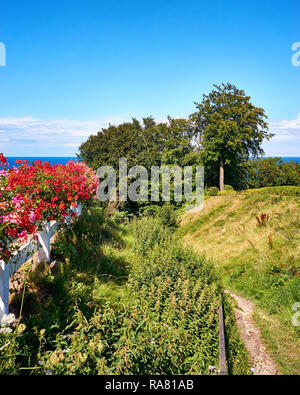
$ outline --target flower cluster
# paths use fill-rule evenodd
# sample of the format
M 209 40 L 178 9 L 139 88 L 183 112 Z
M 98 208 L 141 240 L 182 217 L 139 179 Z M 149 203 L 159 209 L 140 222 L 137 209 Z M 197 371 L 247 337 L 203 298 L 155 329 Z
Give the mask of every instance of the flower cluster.
M 2 314 L 4 315 L 0 315 L 0 333 L 11 333 L 12 331 L 13 330 L 9 327 L 15 323 L 16 319 L 14 314 Z
M 70 216 L 70 207 L 77 207 L 77 205 L 95 196 L 96 191 L 98 184 L 98 178 L 95 172 L 86 166 L 84 163 L 71 161 L 64 165 L 52 165 L 48 162 L 36 161 L 29 166 L 28 161 L 15 161 L 21 166 L 6 170 L 7 160 L 0 152 L 0 187 L 0 260 L 8 261 L 14 251 L 12 242 L 17 240 L 26 241 L 28 236 L 36 233 L 42 226 L 44 222 L 55 220 L 63 222 L 68 214 Z M 71 212 L 71 216 L 76 215 Z

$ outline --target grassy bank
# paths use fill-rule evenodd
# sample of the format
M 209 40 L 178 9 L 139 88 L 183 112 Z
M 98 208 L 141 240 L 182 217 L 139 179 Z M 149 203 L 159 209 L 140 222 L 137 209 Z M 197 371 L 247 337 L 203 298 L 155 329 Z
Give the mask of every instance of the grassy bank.
M 296 313 L 292 309 L 293 304 L 300 301 L 300 203 L 299 194 L 300 188 L 287 188 L 277 187 L 251 191 L 247 193 L 212 197 L 206 200 L 205 209 L 198 215 L 183 215 L 181 226 L 177 233 L 179 237 L 198 251 L 214 261 L 224 283 L 227 287 L 256 302 L 257 307 L 255 318 L 261 328 L 265 341 L 281 371 L 286 374 L 300 374 L 300 328 L 292 325 L 292 316 Z
M 42 265 L 36 272 L 25 271 L 26 283 L 15 295 L 13 306 L 17 312 L 24 295 L 23 317 L 16 329 L 10 334 L 0 334 L 0 370 L 3 374 L 208 374 L 209 365 L 218 366 L 218 306 L 222 300 L 225 306 L 228 368 L 228 374 L 240 374 L 248 372 L 246 353 L 238 337 L 231 307 L 224 296 L 221 284 L 212 265 L 191 250 L 183 248 L 174 237 L 171 230 L 154 219 L 143 219 L 122 227 L 106 217 L 104 210 L 99 207 L 90 207 L 70 228 L 60 233 L 53 250 L 57 263 L 53 269 Z

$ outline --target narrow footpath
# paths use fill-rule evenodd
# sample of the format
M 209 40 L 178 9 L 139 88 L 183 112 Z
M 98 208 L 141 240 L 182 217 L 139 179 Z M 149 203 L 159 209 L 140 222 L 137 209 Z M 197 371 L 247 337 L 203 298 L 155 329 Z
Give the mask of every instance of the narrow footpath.
M 235 308 L 235 314 L 236 320 L 242 339 L 249 354 L 251 366 L 253 369 L 253 375 L 276 375 L 280 374 L 274 362 L 268 353 L 266 348 L 263 343 L 260 331 L 255 325 L 253 321 L 252 316 L 255 307 L 254 303 L 230 291 L 226 290 L 226 291 L 235 301 L 237 305 Z

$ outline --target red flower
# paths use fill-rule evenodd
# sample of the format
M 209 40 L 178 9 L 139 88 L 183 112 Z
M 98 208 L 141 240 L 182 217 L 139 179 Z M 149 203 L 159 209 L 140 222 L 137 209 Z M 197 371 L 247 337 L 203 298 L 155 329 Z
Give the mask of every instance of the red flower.
M 22 164 L 19 167 L 2 171 L 2 179 L 0 176 L 0 258 L 7 262 L 13 253 L 14 244 L 10 243 L 16 238 L 20 238 L 20 241 L 26 240 L 27 235 L 31 235 L 35 236 L 37 231 L 41 228 L 42 221 L 46 221 L 55 220 L 63 222 L 66 216 L 70 214 L 70 207 L 76 207 L 78 203 L 95 197 L 97 187 L 99 182 L 95 172 L 88 168 L 84 163 L 74 162 L 69 162 L 65 165 L 56 165 L 52 166 L 47 162 L 36 161 L 33 165 L 27 165 L 28 161 L 17 160 L 16 163 Z M 0 152 L 0 166 L 4 166 L 8 165 L 5 157 Z M 74 212 L 71 216 L 77 215 Z

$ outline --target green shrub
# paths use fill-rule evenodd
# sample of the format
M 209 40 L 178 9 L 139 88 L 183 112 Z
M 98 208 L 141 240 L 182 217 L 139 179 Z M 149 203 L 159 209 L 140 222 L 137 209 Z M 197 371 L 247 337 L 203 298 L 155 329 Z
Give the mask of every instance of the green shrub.
M 139 210 L 139 214 L 142 218 L 144 216 L 146 217 L 151 216 L 155 216 L 159 207 L 157 204 L 154 204 L 150 205 L 145 205 L 141 206 Z
M 133 214 L 125 210 L 116 210 L 113 214 L 111 218 L 114 221 L 118 224 L 124 223 L 128 223 L 133 217 Z
M 163 226 L 166 226 L 170 228 L 175 228 L 177 224 L 177 214 L 173 205 L 167 203 L 157 209 L 156 215 L 159 220 Z
M 225 185 L 224 187 L 224 191 L 219 191 L 219 188 L 214 186 L 215 187 L 210 187 L 205 189 L 205 196 L 208 196 L 206 197 L 221 195 L 219 196 L 235 194 L 234 188 L 230 185 Z
M 6 374 L 144 374 L 208 374 L 208 365 L 218 366 L 219 356 L 219 332 L 218 307 L 223 300 L 226 314 L 226 333 L 229 337 L 227 352 L 229 373 L 247 373 L 246 358 L 236 330 L 231 308 L 224 296 L 221 284 L 212 265 L 192 250 L 183 248 L 169 227 L 163 226 L 158 218 L 144 218 L 133 221 L 121 230 L 126 234 L 128 230 L 135 239 L 130 248 L 122 248 L 123 243 L 119 242 L 120 229 L 104 215 L 103 211 L 94 208 L 83 212 L 82 218 L 60 234 L 57 241 L 61 248 L 57 248 L 57 254 L 67 251 L 69 255 L 63 264 L 53 273 L 49 273 L 47 293 L 44 297 L 44 310 L 38 314 L 27 317 L 23 333 L 0 334 L 0 347 L 5 346 L 0 355 L 0 372 Z
M 227 190 L 221 191 L 218 192 L 218 196 L 228 196 L 232 195 L 233 196 L 237 194 L 237 192 L 233 190 L 229 190 L 231 189 Z
M 213 196 L 217 196 L 219 191 L 219 188 L 217 187 L 208 187 L 210 188 L 206 188 L 205 191 L 205 196 L 209 196 L 207 197 Z
M 152 248 L 156 244 L 162 244 L 171 237 L 171 230 L 166 227 L 162 227 L 162 226 L 158 218 L 148 218 L 136 219 L 130 224 L 130 228 L 134 233 L 135 237 L 134 242 L 134 248 L 136 252 L 142 255 L 147 255 Z
M 245 190 L 246 194 L 265 194 L 269 195 L 290 196 L 300 196 L 300 187 L 296 186 L 276 186 L 272 187 L 266 187 L 257 189 L 253 189 Z
M 208 365 L 218 365 L 218 341 L 219 325 L 217 312 L 222 300 L 226 310 L 226 331 L 230 336 L 230 346 L 227 351 L 229 373 L 243 374 L 247 373 L 247 356 L 236 329 L 233 312 L 224 297 L 220 282 L 212 265 L 189 248 L 183 248 L 179 241 L 174 237 L 158 238 L 158 243 L 154 242 L 147 255 L 142 253 L 140 262 L 134 273 L 130 276 L 129 284 L 134 300 L 137 305 L 135 311 L 136 326 L 140 333 L 136 335 L 139 340 L 133 346 L 133 353 L 136 357 L 134 362 L 139 374 L 166 374 L 184 374 L 188 373 L 207 374 Z M 145 227 L 145 222 L 139 221 L 136 226 L 136 237 Z M 150 370 L 141 369 L 141 361 L 148 366 Z M 142 329 L 138 324 L 143 321 Z M 144 243 L 140 237 L 138 243 Z M 128 344 L 124 337 L 123 344 Z M 152 339 L 148 338 L 150 332 Z
M 279 158 L 258 158 L 249 160 L 246 165 L 247 172 L 247 176 L 245 177 L 247 181 L 247 185 L 249 188 L 270 187 L 283 185 L 294 186 L 300 186 L 300 164 L 296 162 L 292 161 L 283 161 L 283 159 L 278 157 Z

